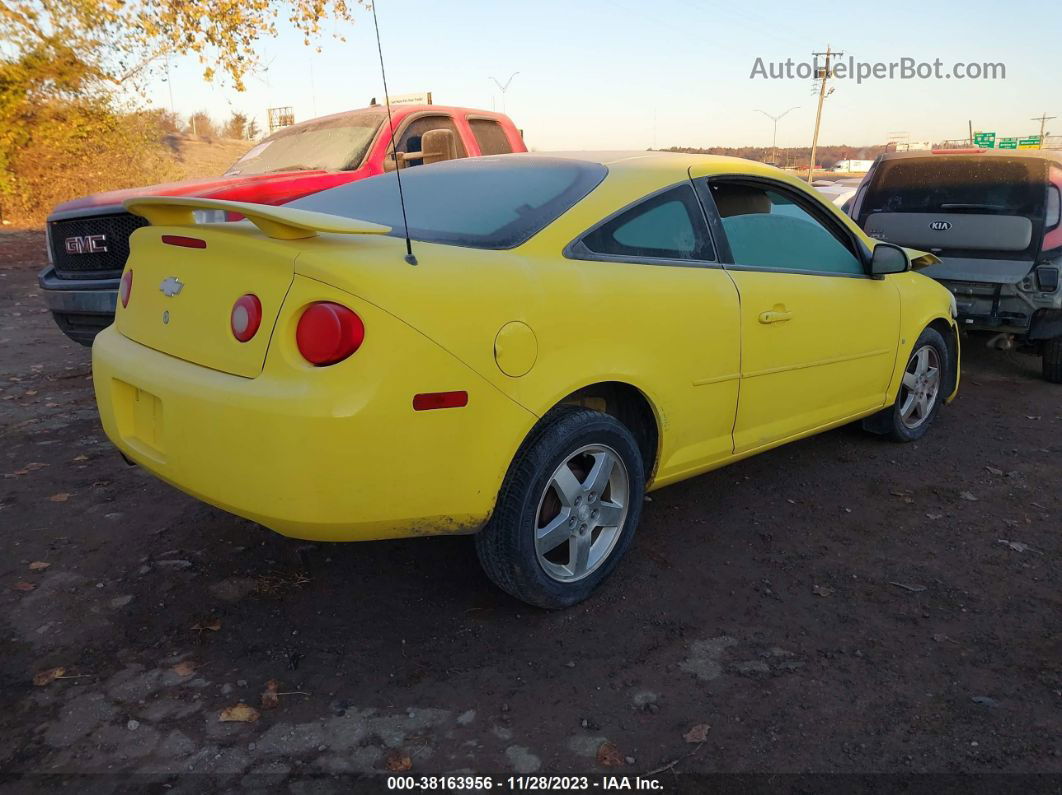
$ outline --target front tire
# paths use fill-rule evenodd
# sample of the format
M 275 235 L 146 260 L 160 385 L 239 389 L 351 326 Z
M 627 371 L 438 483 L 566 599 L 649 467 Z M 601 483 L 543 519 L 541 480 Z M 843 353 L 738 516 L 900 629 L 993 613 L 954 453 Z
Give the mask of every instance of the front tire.
M 1042 370 L 1044 379 L 1051 383 L 1062 383 L 1062 336 L 1044 341 L 1042 345 Z
M 946 396 L 945 385 L 949 383 L 952 364 L 946 342 L 940 333 L 932 328 L 926 328 L 915 343 L 904 373 L 895 403 L 867 420 L 863 425 L 869 430 L 887 435 L 894 441 L 904 443 L 920 439 L 926 434 Z
M 609 414 L 564 405 L 546 416 L 524 443 L 511 464 L 488 525 L 476 537 L 476 551 L 487 576 L 508 594 L 535 606 L 553 609 L 568 607 L 586 599 L 601 582 L 611 574 L 632 542 L 644 500 L 645 468 L 637 443 L 629 429 Z

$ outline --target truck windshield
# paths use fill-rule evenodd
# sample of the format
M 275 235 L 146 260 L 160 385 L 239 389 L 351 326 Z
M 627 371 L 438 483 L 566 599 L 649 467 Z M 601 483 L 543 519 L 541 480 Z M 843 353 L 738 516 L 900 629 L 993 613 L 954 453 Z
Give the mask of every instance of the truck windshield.
M 225 176 L 256 175 L 283 171 L 326 170 L 331 171 L 352 170 L 359 167 L 386 116 L 383 111 L 361 111 L 304 123 L 281 129 L 251 149 L 229 168 Z
M 861 214 L 880 212 L 903 213 L 940 212 L 1017 215 L 1034 218 L 1043 214 L 1046 174 L 1043 162 L 1033 158 L 1011 158 L 992 156 L 966 156 L 949 154 L 906 159 L 887 160 L 880 163 L 869 185 Z
M 514 154 L 449 161 L 402 171 L 402 184 L 411 238 L 418 240 L 483 249 L 506 249 L 523 243 L 578 202 L 603 180 L 608 171 L 602 164 L 559 158 Z M 287 207 L 315 211 L 389 225 L 393 236 L 403 235 L 403 225 L 395 172 L 335 187 L 289 203 Z

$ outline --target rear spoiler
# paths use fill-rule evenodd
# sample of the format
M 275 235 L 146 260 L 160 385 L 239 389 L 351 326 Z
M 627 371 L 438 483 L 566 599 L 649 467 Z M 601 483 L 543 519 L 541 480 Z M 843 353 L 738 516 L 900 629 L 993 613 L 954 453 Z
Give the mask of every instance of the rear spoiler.
M 319 232 L 342 234 L 361 234 L 384 235 L 391 231 L 391 227 L 374 223 L 317 212 L 244 202 L 190 197 L 144 197 L 127 200 L 124 205 L 127 210 L 146 219 L 153 225 L 195 225 L 194 211 L 198 209 L 223 211 L 243 215 L 269 237 L 284 240 L 293 240 L 313 237 Z
M 910 260 L 913 269 L 919 269 L 941 263 L 941 259 L 934 254 L 916 249 L 910 248 L 903 248 Z

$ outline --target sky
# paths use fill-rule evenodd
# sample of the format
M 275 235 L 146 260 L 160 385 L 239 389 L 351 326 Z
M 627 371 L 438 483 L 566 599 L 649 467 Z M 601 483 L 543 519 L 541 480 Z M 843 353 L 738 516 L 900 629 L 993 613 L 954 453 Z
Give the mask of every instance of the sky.
M 772 0 L 750 3 L 697 0 L 540 0 L 536 3 L 472 0 L 377 0 L 377 11 L 391 95 L 430 91 L 436 103 L 505 110 L 522 130 L 531 150 L 602 149 L 771 145 L 773 124 L 757 108 L 775 116 L 796 105 L 777 125 L 778 146 L 810 146 L 817 99 L 810 79 L 752 79 L 755 62 L 805 61 L 828 46 L 864 63 L 941 59 L 945 73 L 957 62 L 1004 63 L 1005 80 L 914 79 L 838 80 L 824 104 L 820 144 L 877 145 L 902 132 L 912 141 L 966 138 L 968 125 L 1006 137 L 1038 133 L 1038 114 L 1059 116 L 1047 129 L 1062 134 L 1062 91 L 1057 76 L 1057 45 L 1062 26 L 1062 3 L 1017 5 L 969 0 L 959 4 L 823 2 L 805 5 Z M 169 82 L 161 72 L 148 87 L 148 98 L 155 107 L 170 108 L 184 115 L 204 108 L 217 119 L 237 110 L 257 118 L 264 129 L 267 107 L 291 105 L 297 121 L 367 105 L 383 93 L 371 12 L 356 6 L 354 25 L 328 26 L 318 52 L 282 22 L 279 37 L 257 45 L 265 68 L 247 78 L 242 94 L 223 82 L 207 83 L 195 58 L 172 58 Z M 516 72 L 504 95 L 490 78 L 504 83 Z M 345 44 L 331 38 L 333 30 L 347 37 Z

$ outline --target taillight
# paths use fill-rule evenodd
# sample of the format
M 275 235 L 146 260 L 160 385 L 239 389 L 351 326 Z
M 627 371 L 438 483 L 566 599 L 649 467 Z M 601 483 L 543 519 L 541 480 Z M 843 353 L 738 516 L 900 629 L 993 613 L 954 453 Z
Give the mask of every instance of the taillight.
M 255 294 L 245 294 L 235 302 L 230 315 L 230 328 L 235 338 L 241 342 L 246 342 L 253 338 L 260 328 L 262 317 L 262 309 L 260 301 Z
M 131 269 L 127 269 L 123 274 L 121 278 L 119 290 L 119 295 L 123 308 L 127 307 L 130 297 L 133 277 L 133 273 Z
M 205 249 L 207 244 L 205 240 L 191 237 L 174 235 L 162 235 L 161 240 L 165 244 L 190 248 Z
M 299 320 L 296 333 L 297 348 L 305 359 L 316 366 L 330 365 L 346 359 L 360 347 L 364 339 L 365 329 L 360 317 L 348 308 L 334 302 L 317 302 L 306 308 Z

